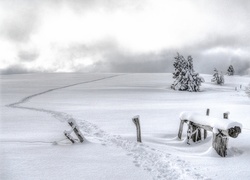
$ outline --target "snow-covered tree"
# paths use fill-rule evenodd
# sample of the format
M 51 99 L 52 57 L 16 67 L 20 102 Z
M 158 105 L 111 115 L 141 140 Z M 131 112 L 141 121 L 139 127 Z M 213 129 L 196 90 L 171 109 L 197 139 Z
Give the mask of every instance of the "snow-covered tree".
M 221 85 L 224 84 L 224 76 L 222 72 L 219 72 L 215 67 L 214 72 L 213 79 L 210 81 L 215 82 L 216 82 L 216 83 Z
M 188 91 L 192 92 L 195 91 L 200 91 L 200 87 L 202 82 L 204 82 L 204 80 L 203 78 L 199 76 L 199 74 L 194 71 L 193 66 L 193 58 L 190 56 L 188 56 L 187 60 L 181 55 L 178 52 L 176 58 L 175 56 L 175 61 L 173 65 L 175 69 L 175 72 L 173 73 L 173 77 L 175 80 L 173 84 L 172 83 L 171 88 L 175 90 Z
M 234 69 L 232 65 L 230 65 L 227 71 L 227 73 L 229 76 L 233 76 L 234 74 Z
M 250 85 L 249 83 L 248 87 L 246 87 L 245 91 L 249 98 L 250 96 Z

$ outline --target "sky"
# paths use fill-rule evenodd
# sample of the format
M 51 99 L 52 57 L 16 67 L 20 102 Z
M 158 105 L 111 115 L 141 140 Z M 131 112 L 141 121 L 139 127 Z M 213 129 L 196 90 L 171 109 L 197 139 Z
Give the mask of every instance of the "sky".
M 201 73 L 213 73 L 214 67 L 225 73 L 232 63 L 237 74 L 243 75 L 250 74 L 250 1 L 246 0 L 141 0 L 25 0 L 0 0 L 0 74 L 55 72 L 77 72 L 104 73 L 108 72 L 135 73 L 157 73 L 174 72 L 173 65 L 174 58 L 178 52 L 186 57 L 190 54 L 193 58 L 195 71 Z

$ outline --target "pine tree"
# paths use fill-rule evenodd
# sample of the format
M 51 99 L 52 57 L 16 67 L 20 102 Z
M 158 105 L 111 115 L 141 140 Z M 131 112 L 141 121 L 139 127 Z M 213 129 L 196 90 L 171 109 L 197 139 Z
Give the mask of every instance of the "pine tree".
M 245 91 L 249 98 L 250 98 L 250 85 L 249 83 L 248 87 L 246 87 Z
M 219 72 L 215 67 L 214 72 L 213 79 L 210 81 L 215 82 L 216 82 L 216 83 L 221 85 L 224 84 L 224 76 L 222 72 Z
M 171 88 L 175 90 L 188 91 L 192 92 L 195 91 L 195 92 L 200 91 L 200 87 L 202 82 L 204 82 L 204 80 L 202 77 L 201 78 L 197 72 L 196 74 L 193 68 L 193 58 L 190 56 L 189 55 L 187 61 L 183 56 L 178 53 L 177 54 L 176 58 L 175 56 L 175 61 L 173 65 L 175 69 L 175 72 L 173 73 L 173 77 L 175 80 L 173 84 L 172 83 Z
M 227 71 L 227 73 L 229 76 L 233 76 L 234 74 L 234 69 L 232 65 L 230 65 Z

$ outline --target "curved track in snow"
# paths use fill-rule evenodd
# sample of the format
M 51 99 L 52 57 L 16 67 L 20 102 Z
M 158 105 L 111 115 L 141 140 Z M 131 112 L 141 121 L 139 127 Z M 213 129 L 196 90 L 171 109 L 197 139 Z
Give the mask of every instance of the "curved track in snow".
M 115 146 L 124 150 L 128 156 L 133 157 L 133 162 L 135 166 L 142 168 L 147 171 L 152 175 L 153 179 L 161 180 L 170 179 L 207 179 L 201 175 L 191 168 L 188 163 L 182 160 L 178 157 L 165 152 L 160 151 L 150 147 L 142 143 L 138 143 L 127 140 L 118 135 L 113 135 L 106 132 L 102 130 L 96 125 L 87 121 L 79 119 L 75 119 L 79 124 L 82 131 L 85 137 L 90 140 L 97 141 L 104 146 Z M 88 81 L 81 82 L 64 86 L 51 89 L 38 93 L 28 96 L 24 98 L 17 102 L 5 106 L 12 108 L 28 109 L 29 110 L 42 112 L 50 114 L 57 119 L 64 122 L 73 117 L 67 113 L 49 110 L 41 108 L 36 108 L 24 106 L 21 105 L 25 103 L 38 96 L 54 91 L 74 86 L 96 82 L 108 79 L 117 77 L 122 75 L 116 75 Z

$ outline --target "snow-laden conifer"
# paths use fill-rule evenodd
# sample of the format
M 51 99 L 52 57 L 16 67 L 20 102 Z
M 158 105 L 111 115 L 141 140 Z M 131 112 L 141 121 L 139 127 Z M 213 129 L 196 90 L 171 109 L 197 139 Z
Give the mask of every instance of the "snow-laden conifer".
M 224 76 L 222 72 L 219 72 L 215 67 L 213 77 L 214 78 L 210 81 L 215 82 L 216 82 L 216 83 L 221 85 L 224 84 Z
M 193 66 L 193 58 L 190 56 L 188 56 L 187 60 L 181 55 L 178 52 L 176 58 L 175 56 L 175 61 L 173 65 L 175 69 L 174 74 L 173 72 L 173 77 L 175 80 L 171 87 L 171 88 L 175 90 L 188 91 L 192 92 L 195 91 L 195 92 L 200 91 L 200 87 L 202 82 L 204 82 L 204 80 L 203 78 L 199 76 L 199 74 L 194 71 Z
M 234 74 L 234 69 L 232 65 L 230 65 L 227 71 L 227 73 L 229 76 L 233 76 Z

